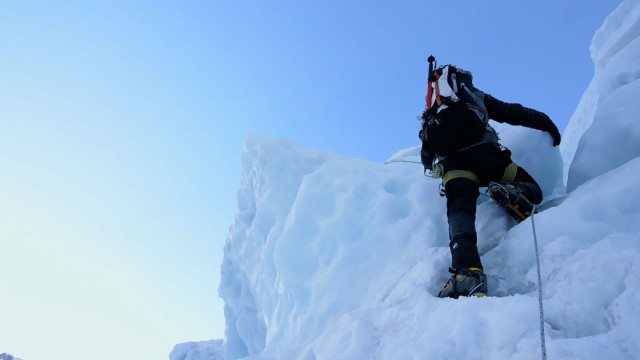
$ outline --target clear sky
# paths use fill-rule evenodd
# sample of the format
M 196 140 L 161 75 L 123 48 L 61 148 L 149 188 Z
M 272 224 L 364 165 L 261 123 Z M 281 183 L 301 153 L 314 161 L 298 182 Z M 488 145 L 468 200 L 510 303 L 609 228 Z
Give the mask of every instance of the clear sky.
M 245 135 L 254 132 L 290 139 L 303 145 L 382 163 L 394 152 L 417 144 L 418 116 L 424 107 L 428 55 L 434 54 L 441 63 L 454 63 L 474 73 L 476 86 L 503 100 L 517 102 L 547 112 L 563 131 L 594 71 L 588 49 L 593 33 L 620 1 L 606 0 L 558 1 L 458 1 L 455 5 L 424 1 L 106 1 L 7 1 L 0 2 L 0 269 L 0 349 L 26 359 L 165 359 L 175 343 L 224 337 L 223 304 L 217 297 L 222 250 L 235 210 L 235 197 L 241 174 L 241 156 Z

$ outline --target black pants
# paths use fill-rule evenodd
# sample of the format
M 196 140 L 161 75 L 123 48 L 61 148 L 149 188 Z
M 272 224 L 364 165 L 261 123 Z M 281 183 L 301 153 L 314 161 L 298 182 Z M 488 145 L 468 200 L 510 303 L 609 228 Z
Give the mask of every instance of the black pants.
M 477 237 L 475 225 L 476 202 L 479 195 L 479 186 L 487 186 L 490 181 L 498 182 L 502 180 L 506 167 L 512 162 L 510 151 L 495 144 L 481 144 L 465 151 L 451 155 L 444 160 L 445 172 L 451 170 L 465 170 L 473 172 L 479 178 L 480 184 L 466 178 L 456 178 L 447 182 L 445 188 L 447 200 L 447 212 L 449 227 L 450 248 L 452 256 L 452 268 L 456 269 L 469 268 L 478 268 L 483 269 L 477 247 Z M 518 167 L 514 181 L 523 190 L 523 194 L 533 203 L 538 204 L 542 201 L 542 191 L 534 179 L 523 168 Z

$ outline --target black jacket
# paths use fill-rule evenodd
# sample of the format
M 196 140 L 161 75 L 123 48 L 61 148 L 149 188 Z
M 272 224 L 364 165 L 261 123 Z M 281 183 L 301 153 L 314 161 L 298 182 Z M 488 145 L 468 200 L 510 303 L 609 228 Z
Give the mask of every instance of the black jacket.
M 485 93 L 484 96 L 484 102 L 490 118 L 501 123 L 507 123 L 511 125 L 518 125 L 548 132 L 553 138 L 553 146 L 559 146 L 561 138 L 559 131 L 556 126 L 547 115 L 539 111 L 525 107 L 520 104 L 503 102 L 490 95 Z
M 558 146 L 561 140 L 561 136 L 557 127 L 547 115 L 542 112 L 529 108 L 523 106 L 517 103 L 508 103 L 501 101 L 490 95 L 474 89 L 475 94 L 481 93 L 483 96 L 483 100 L 488 113 L 489 118 L 501 123 L 507 123 L 511 125 L 519 125 L 547 132 L 553 137 L 553 146 Z M 435 155 L 429 148 L 428 144 L 424 139 L 426 138 L 420 134 L 423 140 L 421 154 L 421 161 L 426 170 L 431 169 L 433 159 Z

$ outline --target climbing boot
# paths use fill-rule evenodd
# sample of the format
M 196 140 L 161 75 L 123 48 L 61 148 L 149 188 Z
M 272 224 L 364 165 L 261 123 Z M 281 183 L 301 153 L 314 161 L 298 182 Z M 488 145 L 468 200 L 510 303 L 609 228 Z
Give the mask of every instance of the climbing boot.
M 489 195 L 498 205 L 506 210 L 509 215 L 515 219 L 518 223 L 531 216 L 534 210 L 534 206 L 524 195 L 522 190 L 515 183 L 502 183 L 490 182 L 488 188 Z
M 486 276 L 481 269 L 477 268 L 462 269 L 458 270 L 450 268 L 449 271 L 453 274 L 444 287 L 439 293 L 437 297 L 444 298 L 448 297 L 456 299 L 461 296 L 468 297 L 472 296 L 479 297 L 483 297 L 487 295 L 487 280 Z

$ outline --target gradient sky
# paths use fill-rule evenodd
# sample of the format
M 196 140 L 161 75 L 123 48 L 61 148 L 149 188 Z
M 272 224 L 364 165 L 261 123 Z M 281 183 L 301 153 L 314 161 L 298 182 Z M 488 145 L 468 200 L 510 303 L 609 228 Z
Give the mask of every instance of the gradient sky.
M 414 1 L 107 1 L 7 1 L 0 2 L 0 255 L 3 259 L 0 274 L 0 350 L 27 359 L 165 359 L 175 343 L 224 337 L 223 303 L 217 297 L 222 250 L 235 210 L 235 197 L 241 174 L 241 156 L 245 135 L 255 132 L 292 140 L 302 145 L 382 163 L 399 149 L 417 145 L 417 119 L 424 106 L 428 54 L 434 54 L 441 64 L 453 63 L 473 72 L 477 86 L 500 99 L 520 103 L 547 112 L 563 131 L 593 75 L 588 47 L 594 33 L 619 0 L 462 1 L 439 7 L 442 2 Z

